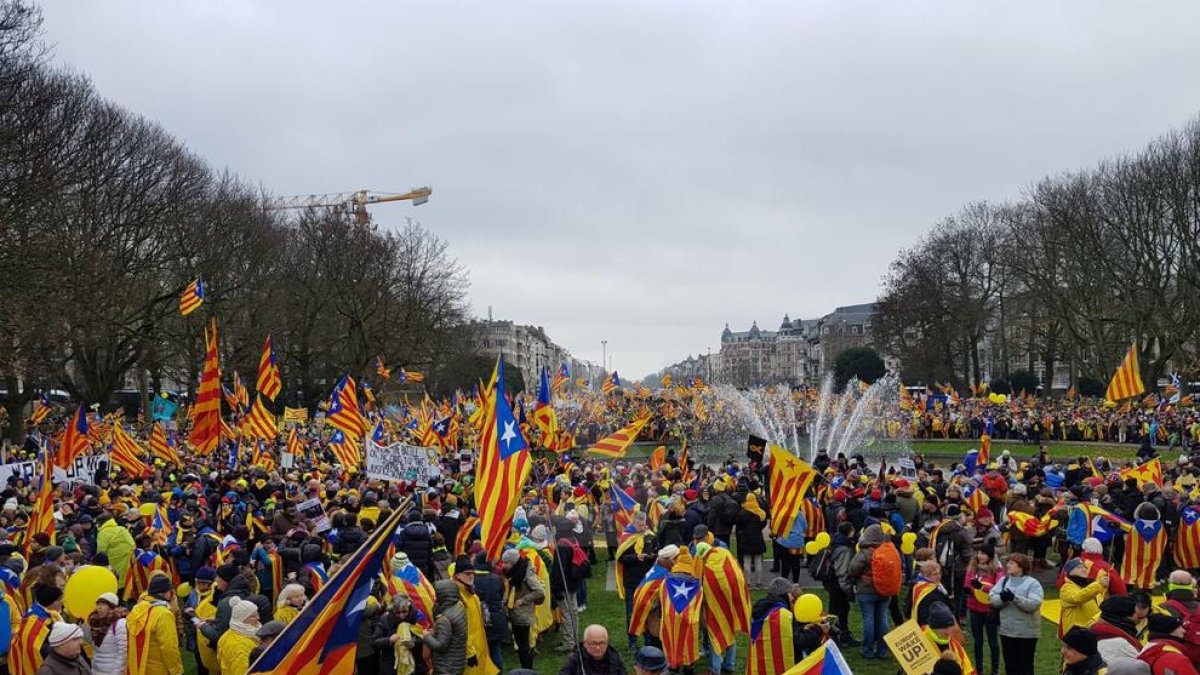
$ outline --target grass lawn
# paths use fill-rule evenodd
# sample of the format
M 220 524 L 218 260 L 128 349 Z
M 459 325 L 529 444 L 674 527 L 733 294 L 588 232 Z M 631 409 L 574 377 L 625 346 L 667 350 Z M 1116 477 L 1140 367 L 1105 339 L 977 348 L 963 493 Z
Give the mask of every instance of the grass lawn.
M 625 621 L 623 602 L 616 593 L 603 590 L 608 563 L 602 562 L 595 566 L 593 577 L 589 581 L 588 610 L 581 615 L 581 628 L 589 624 L 597 623 L 608 627 L 611 645 L 622 655 L 629 673 L 633 672 L 632 656 L 628 651 L 624 633 Z M 1056 625 L 1043 621 L 1041 638 L 1038 643 L 1035 673 L 1058 673 L 1060 653 Z M 895 675 L 899 665 L 893 660 L 867 660 L 862 658 L 856 647 L 842 651 L 855 675 Z M 535 671 L 548 674 L 557 673 L 565 661 L 565 656 L 552 650 L 559 644 L 557 633 L 552 633 L 544 637 L 535 660 Z M 738 637 L 736 673 L 745 673 L 748 653 L 748 636 Z M 861 639 L 860 612 L 854 607 L 850 614 L 851 632 Z M 516 652 L 507 648 L 504 652 L 504 670 L 518 667 Z M 973 655 L 968 626 L 963 626 L 968 638 L 967 649 Z M 1057 597 L 1057 591 L 1052 585 L 1046 591 L 1048 597 Z M 707 672 L 707 663 L 697 666 L 697 672 Z M 760 590 L 751 593 L 755 601 L 764 594 Z M 976 667 L 982 675 L 987 675 L 988 671 L 977 663 Z M 823 590 L 816 593 L 826 600 L 827 596 Z M 985 644 L 985 660 L 988 658 Z

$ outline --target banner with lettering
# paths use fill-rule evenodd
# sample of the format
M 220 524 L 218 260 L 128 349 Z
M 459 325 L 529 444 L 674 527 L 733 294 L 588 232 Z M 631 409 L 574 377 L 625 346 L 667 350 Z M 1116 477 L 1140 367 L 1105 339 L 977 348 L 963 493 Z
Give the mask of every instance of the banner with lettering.
M 436 449 L 397 443 L 381 447 L 368 438 L 366 448 L 367 475 L 371 478 L 412 482 L 427 484 L 430 478 L 440 477 L 441 472 Z

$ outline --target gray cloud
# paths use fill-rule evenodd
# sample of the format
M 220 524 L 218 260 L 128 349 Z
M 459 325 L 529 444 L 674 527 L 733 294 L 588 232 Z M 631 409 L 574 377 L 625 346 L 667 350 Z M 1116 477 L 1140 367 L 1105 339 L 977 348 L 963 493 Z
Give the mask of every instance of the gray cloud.
M 522 2 L 92 2 L 59 0 L 45 6 L 47 35 L 59 60 L 90 74 L 105 95 L 163 124 L 218 166 L 225 165 L 281 194 L 432 185 L 436 194 L 426 207 L 380 206 L 373 213 L 384 226 L 412 215 L 449 240 L 453 253 L 470 267 L 475 310 L 542 326 L 577 355 L 597 361 L 605 338 L 617 369 L 630 378 L 717 344 L 722 325 L 774 327 L 783 314 L 810 316 L 875 297 L 886 264 L 937 220 L 970 199 L 1009 199 L 1034 180 L 1132 149 L 1191 118 L 1200 107 L 1194 72 L 1200 56 L 1200 3 L 1000 2 Z

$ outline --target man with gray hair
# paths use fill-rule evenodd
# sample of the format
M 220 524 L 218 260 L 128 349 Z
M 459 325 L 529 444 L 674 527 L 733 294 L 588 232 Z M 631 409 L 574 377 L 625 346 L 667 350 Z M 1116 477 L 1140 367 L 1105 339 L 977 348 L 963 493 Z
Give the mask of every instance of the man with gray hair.
M 619 654 L 608 642 L 608 631 L 603 625 L 593 624 L 584 628 L 582 647 L 573 650 L 560 670 L 558 675 L 626 675 L 626 669 Z

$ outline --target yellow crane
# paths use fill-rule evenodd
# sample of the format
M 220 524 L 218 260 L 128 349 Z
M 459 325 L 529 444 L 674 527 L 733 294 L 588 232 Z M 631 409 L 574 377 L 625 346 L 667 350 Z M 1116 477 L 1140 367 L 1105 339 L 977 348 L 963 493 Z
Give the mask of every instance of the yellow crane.
M 362 189 L 351 192 L 287 196 L 273 199 L 268 202 L 267 208 L 271 210 L 303 209 L 310 208 L 337 208 L 349 213 L 353 213 L 357 224 L 364 225 L 369 221 L 365 205 L 401 201 L 411 201 L 415 207 L 427 202 L 432 191 L 430 187 L 420 187 L 401 194 L 384 193 Z

